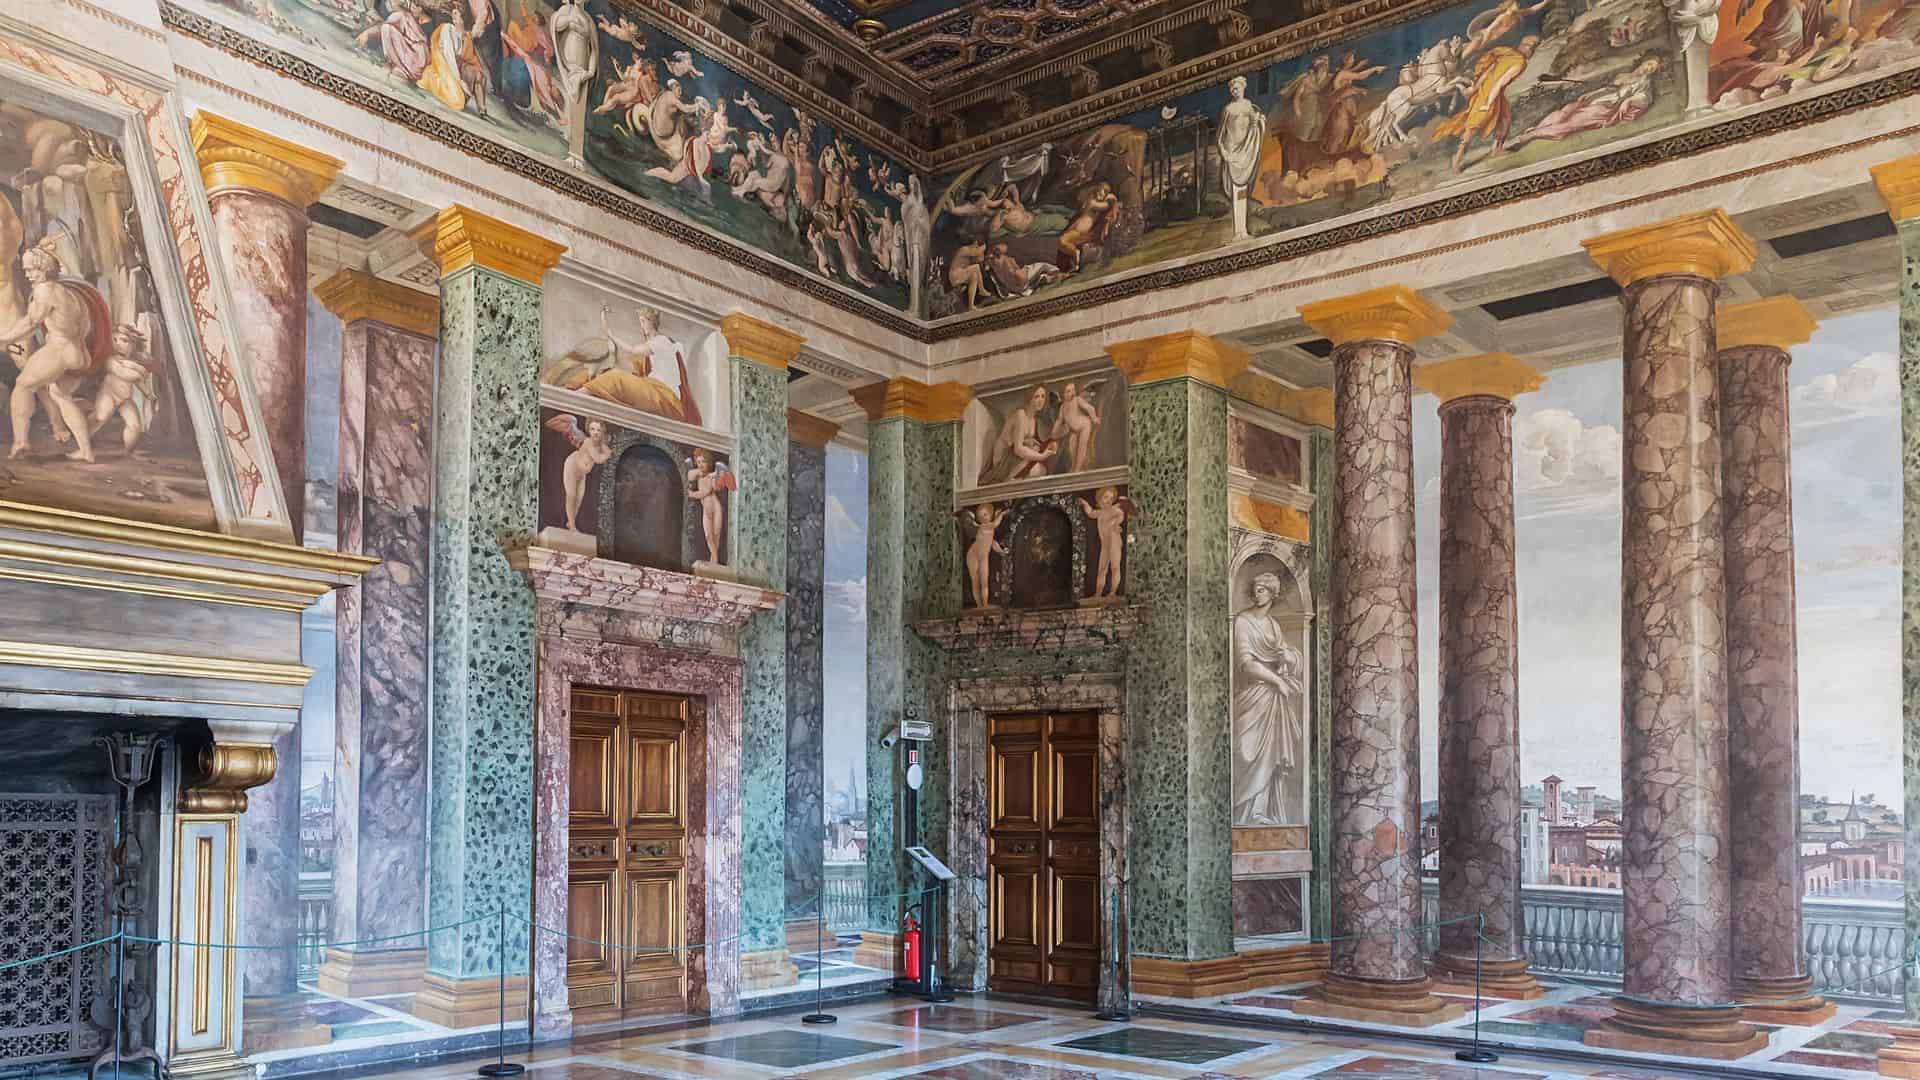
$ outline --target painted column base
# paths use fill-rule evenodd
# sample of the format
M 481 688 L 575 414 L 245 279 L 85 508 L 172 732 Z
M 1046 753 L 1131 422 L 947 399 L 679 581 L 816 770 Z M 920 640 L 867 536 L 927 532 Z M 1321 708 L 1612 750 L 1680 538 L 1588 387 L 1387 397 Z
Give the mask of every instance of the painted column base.
M 413 992 L 420 989 L 426 966 L 425 948 L 374 951 L 336 948 L 328 948 L 317 972 L 317 985 L 322 992 L 342 997 L 359 998 Z
M 854 948 L 852 959 L 855 964 L 884 971 L 896 971 L 900 947 L 898 934 L 867 930 L 861 932 L 861 942 Z
M 429 971 L 421 981 L 419 993 L 414 996 L 410 1010 L 416 1017 L 447 1028 L 460 1029 L 498 1025 L 502 1020 L 500 979 L 496 977 L 453 978 Z M 524 1021 L 527 1015 L 528 978 L 524 975 L 506 976 L 504 1020 L 509 1023 Z
M 1750 1022 L 1773 1025 L 1810 1026 L 1823 1022 L 1835 1015 L 1837 1008 L 1833 1003 L 1812 992 L 1810 975 L 1778 977 L 1749 976 L 1735 979 L 1735 999 L 1741 1006 L 1744 1019 Z
M 167 1063 L 167 1076 L 181 1080 L 255 1080 L 257 1073 L 254 1064 L 230 1052 L 223 1051 L 212 1053 L 199 1053 L 177 1054 Z
M 1330 972 L 1323 980 L 1308 991 L 1306 996 L 1294 1004 L 1294 1011 L 1301 1014 L 1409 1027 L 1426 1027 L 1464 1017 L 1467 1010 L 1461 1005 L 1433 995 L 1431 980 L 1425 977 L 1403 980 L 1381 980 Z
M 1208 998 L 1241 992 L 1247 989 L 1247 964 L 1239 954 L 1198 960 L 1181 960 L 1135 955 L 1131 958 L 1132 990 L 1140 995 L 1188 999 Z
M 1584 1034 L 1584 1044 L 1603 1048 L 1722 1060 L 1737 1059 L 1766 1048 L 1768 1035 L 1742 1021 L 1742 1011 L 1736 1006 L 1698 1007 L 1679 1004 L 1657 1004 L 1616 997 L 1613 1001 L 1615 1015 Z
M 1880 1049 L 1877 1056 L 1877 1070 L 1880 1075 L 1903 1078 L 1907 1080 L 1920 1080 L 1920 1025 L 1889 1025 L 1887 1032 L 1893 1037 L 1894 1042 Z
M 837 940 L 832 930 L 815 918 L 789 920 L 785 925 L 786 945 L 789 954 L 802 953 L 813 953 L 834 949 L 837 945 Z
M 324 1045 L 331 1041 L 331 1027 L 310 1021 L 305 1009 L 306 1001 L 300 993 L 280 995 L 248 997 L 244 999 L 242 1018 L 243 1027 L 242 1048 L 247 1054 Z
M 1481 997 L 1505 1000 L 1531 1000 L 1543 996 L 1545 992 L 1530 971 L 1528 958 L 1480 959 L 1478 966 L 1478 991 Z M 1438 991 L 1461 996 L 1472 996 L 1476 988 L 1475 959 L 1472 955 L 1462 956 L 1441 952 L 1434 956 L 1430 975 Z
M 792 961 L 786 947 L 769 950 L 742 952 L 740 956 L 741 974 L 741 988 L 743 992 L 794 986 L 798 980 L 798 968 Z

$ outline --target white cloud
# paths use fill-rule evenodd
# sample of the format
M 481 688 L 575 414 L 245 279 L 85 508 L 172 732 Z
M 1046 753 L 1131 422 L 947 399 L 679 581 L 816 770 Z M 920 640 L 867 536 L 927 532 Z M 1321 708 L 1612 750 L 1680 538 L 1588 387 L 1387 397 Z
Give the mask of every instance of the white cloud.
M 1523 517 L 1537 517 L 1601 510 L 1617 505 L 1620 490 L 1622 435 L 1613 425 L 1588 425 L 1567 409 L 1551 408 L 1521 414 L 1515 419 L 1514 433 L 1517 497 L 1526 508 Z
M 1816 376 L 1791 390 L 1795 427 L 1816 427 L 1864 416 L 1883 416 L 1897 413 L 1899 406 L 1897 360 L 1892 352 L 1878 351 L 1867 354 L 1843 370 Z
M 858 625 L 864 625 L 866 618 L 866 604 L 867 578 L 863 576 L 858 578 L 826 582 L 825 589 L 827 600 L 838 612 Z
M 865 548 L 865 530 L 848 512 L 844 504 L 838 496 L 828 494 L 825 505 L 825 526 L 827 542 L 831 545 L 855 544 Z

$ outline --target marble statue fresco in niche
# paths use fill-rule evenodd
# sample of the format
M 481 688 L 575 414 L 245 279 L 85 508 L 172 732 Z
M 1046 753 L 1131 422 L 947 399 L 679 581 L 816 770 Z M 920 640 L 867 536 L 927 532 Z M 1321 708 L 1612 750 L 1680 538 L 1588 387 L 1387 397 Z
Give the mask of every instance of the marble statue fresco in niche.
M 932 258 L 922 285 L 928 318 L 957 315 L 1286 234 L 1386 204 L 1407 202 L 1594 151 L 1669 133 L 1681 124 L 1780 99 L 1804 97 L 1920 59 L 1920 0 L 1469 0 L 1314 52 L 1302 53 L 1169 100 L 1139 100 L 1136 111 L 1026 149 L 1016 147 L 935 184 Z
M 198 416 L 211 408 L 196 337 L 184 316 L 183 281 L 165 218 L 158 218 L 157 181 L 137 128 L 94 114 L 88 105 L 0 79 L 0 309 L 0 380 L 5 382 L 7 458 L 0 466 L 0 498 L 199 528 L 214 528 L 218 517 L 201 447 Z
M 208 17 L 344 73 L 380 94 L 448 119 L 488 139 L 580 169 L 680 218 L 896 309 L 906 309 L 926 250 L 927 213 L 921 178 L 673 36 L 630 16 L 612 0 L 258 0 L 244 4 L 189 0 Z
M 1237 606 L 1231 617 L 1232 674 L 1230 796 L 1233 827 L 1297 826 L 1306 824 L 1308 749 L 1305 689 L 1309 682 L 1307 666 L 1307 593 L 1297 565 L 1284 543 L 1243 531 L 1236 536 L 1237 559 L 1232 574 L 1232 600 Z
M 1096 372 L 1044 381 L 985 395 L 970 402 L 962 419 L 961 486 L 986 486 L 1124 465 L 1126 457 L 1125 395 L 1118 379 Z
M 727 561 L 726 522 L 737 481 L 723 453 L 614 424 L 607 420 L 546 407 L 541 412 L 539 544 L 549 547 L 673 571 L 724 576 Z

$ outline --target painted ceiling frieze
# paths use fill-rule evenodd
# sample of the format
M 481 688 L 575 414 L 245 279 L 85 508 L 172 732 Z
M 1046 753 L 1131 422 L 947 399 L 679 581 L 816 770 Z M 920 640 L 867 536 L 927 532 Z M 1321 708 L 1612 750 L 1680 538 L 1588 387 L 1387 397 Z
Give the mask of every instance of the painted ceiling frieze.
M 1473 0 L 1281 60 L 1141 107 L 1096 125 L 1012 150 L 942 180 L 922 312 L 965 333 L 1281 259 L 1742 139 L 1907 92 L 1920 56 L 1920 0 L 1857 0 L 1836 8 L 1801 0 Z
M 316 0 L 249 0 L 245 3 L 164 5 L 168 23 L 544 183 L 752 267 L 778 267 L 775 275 L 850 310 L 909 328 L 874 308 L 910 311 L 909 231 L 923 202 L 918 178 L 902 165 L 670 33 L 608 0 L 387 0 L 377 5 Z

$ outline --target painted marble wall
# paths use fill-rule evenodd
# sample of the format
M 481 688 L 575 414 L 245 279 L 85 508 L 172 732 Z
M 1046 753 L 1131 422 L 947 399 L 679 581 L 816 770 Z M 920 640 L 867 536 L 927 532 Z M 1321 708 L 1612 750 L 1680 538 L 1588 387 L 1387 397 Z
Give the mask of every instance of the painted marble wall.
M 1884 309 L 1831 320 L 1793 352 L 1790 380 L 1801 735 L 1802 841 L 1824 843 L 1857 795 L 1877 836 L 1900 837 L 1899 550 L 1901 504 L 1895 311 Z M 1517 399 L 1514 428 L 1520 645 L 1519 674 L 1522 775 L 1526 801 L 1541 803 L 1541 779 L 1556 774 L 1570 818 L 1618 818 L 1620 792 L 1620 568 L 1621 368 L 1610 362 L 1553 371 L 1543 388 Z M 1433 397 L 1421 397 L 1414 410 L 1419 529 L 1423 766 L 1424 799 L 1437 797 L 1438 426 Z M 1851 889 L 1853 896 L 1898 897 L 1898 873 L 1891 882 Z
M 462 3 L 398 0 L 374 12 L 371 5 L 323 0 L 276 0 L 253 5 L 190 4 L 204 15 L 264 43 L 323 64 L 381 95 L 449 120 L 508 151 L 527 152 L 581 169 L 672 216 L 894 308 L 908 307 L 908 221 L 925 221 L 920 181 L 905 169 L 657 27 L 627 16 L 610 0 L 471 0 Z M 570 99 L 568 86 L 577 79 L 582 89 Z
M 866 766 L 866 623 L 868 475 L 866 454 L 837 444 L 826 450 L 825 577 L 823 608 L 823 741 L 826 764 L 824 775 L 825 857 L 828 864 L 857 865 L 863 862 L 867 801 Z
M 1628 0 L 1471 0 L 1167 100 L 1143 100 L 1136 112 L 991 159 L 939 182 L 923 313 L 933 319 L 1022 300 L 1268 238 L 1296 234 L 1318 223 L 1517 175 L 1599 149 L 1652 138 L 1702 110 L 1715 117 L 1786 97 L 1803 97 L 1911 63 L 1920 53 L 1920 4 L 1912 0 L 1857 0 L 1831 7 L 1795 0 L 1709 6 Z

